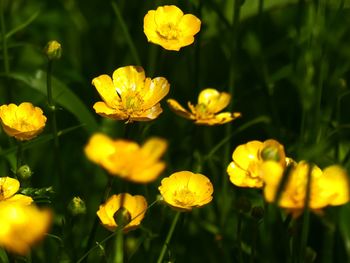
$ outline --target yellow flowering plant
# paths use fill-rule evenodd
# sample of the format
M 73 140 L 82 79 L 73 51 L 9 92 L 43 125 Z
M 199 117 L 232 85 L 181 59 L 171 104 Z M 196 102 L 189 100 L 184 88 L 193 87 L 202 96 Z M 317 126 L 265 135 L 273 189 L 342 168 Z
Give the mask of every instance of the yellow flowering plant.
M 205 176 L 201 174 L 195 173 L 188 171 L 180 171 L 172 174 L 168 177 L 163 179 L 160 186 L 158 188 L 163 198 L 164 202 L 173 208 L 179 211 L 190 211 L 194 208 L 204 206 L 212 201 L 213 186 L 209 179 Z
M 33 139 L 35 137 L 43 131 L 47 119 L 44 115 L 42 110 L 38 107 L 32 106 L 34 105 L 28 102 L 24 102 L 17 106 L 18 105 L 13 104 L 5 105 L 0 106 L 0 118 L 1 124 L 4 130 L 8 135 L 17 139 L 21 141 Z
M 195 124 L 202 125 L 216 125 L 228 123 L 241 116 L 241 113 L 237 112 L 226 112 L 218 113 L 222 110 L 227 107 L 230 102 L 231 98 L 231 94 L 224 92 L 220 92 L 215 89 L 208 88 L 201 91 L 198 97 L 198 101 L 197 105 L 194 105 L 190 102 L 188 102 L 188 107 L 190 111 L 187 110 L 179 104 L 176 100 L 172 99 L 168 99 L 167 102 L 171 110 L 175 112 L 176 114 L 189 120 L 193 120 Z
M 174 5 L 159 6 L 156 10 L 151 10 L 145 15 L 144 20 L 144 32 L 149 42 L 157 44 L 161 46 L 165 49 L 175 51 L 179 51 L 182 47 L 190 45 L 194 42 L 194 35 L 200 31 L 201 21 L 195 16 L 191 14 L 184 14 L 181 9 Z
M 92 136 L 85 148 L 85 154 L 90 160 L 98 164 L 108 171 L 112 175 L 118 176 L 126 180 L 138 183 L 148 183 L 153 181 L 158 178 L 158 177 L 165 168 L 165 163 L 159 160 L 164 153 L 167 147 L 167 142 L 163 139 L 154 137 L 149 139 L 141 146 L 132 141 L 119 139 L 114 140 L 103 134 L 97 133 Z
M 109 118 L 117 120 L 125 120 L 126 122 L 141 121 L 148 121 L 156 119 L 162 112 L 162 109 L 159 102 L 168 94 L 170 86 L 165 77 L 146 78 L 144 70 L 142 67 L 134 66 L 125 66 L 114 71 L 112 78 L 107 75 L 101 75 L 93 79 L 91 83 L 95 86 L 103 101 L 95 103 L 93 107 L 97 114 Z
M 292 164 L 288 180 L 284 188 L 278 201 L 278 205 L 296 217 L 300 215 L 305 207 L 308 175 L 310 172 L 310 198 L 308 204 L 311 210 L 317 212 L 326 206 L 341 205 L 349 202 L 349 183 L 348 176 L 345 170 L 340 167 L 335 165 L 328 167 L 322 171 L 318 166 L 310 164 L 304 161 L 301 161 L 296 164 Z M 264 191 L 264 195 L 267 202 L 274 202 L 285 169 L 280 163 L 273 161 L 266 161 L 261 166 L 261 174 L 265 184 Z
M 30 248 L 43 239 L 51 224 L 52 218 L 52 214 L 50 210 L 44 209 L 39 209 L 33 205 L 22 205 L 17 203 L 7 202 L 0 202 L 0 247 L 3 247 L 7 250 L 20 255 L 26 255 L 30 252 Z
M 28 205 L 32 203 L 33 201 L 34 200 L 30 197 L 22 194 L 16 194 L 20 188 L 20 184 L 18 180 L 10 177 L 0 177 L 0 203 L 7 202 L 16 203 L 24 205 Z
M 139 195 L 134 196 L 127 193 L 121 193 L 123 194 L 113 195 L 104 203 L 100 205 L 97 215 L 101 222 L 104 227 L 111 231 L 115 231 L 118 226 L 122 226 L 125 233 L 136 228 L 139 226 L 145 215 L 148 205 L 146 200 L 143 196 Z

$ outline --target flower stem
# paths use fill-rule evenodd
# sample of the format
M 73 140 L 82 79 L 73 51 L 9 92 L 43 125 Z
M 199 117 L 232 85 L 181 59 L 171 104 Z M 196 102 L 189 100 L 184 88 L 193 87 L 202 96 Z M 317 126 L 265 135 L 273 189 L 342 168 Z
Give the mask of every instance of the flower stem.
M 7 74 L 11 71 L 10 70 L 8 55 L 8 50 L 6 33 L 6 29 L 4 17 L 4 0 L 0 0 L 0 16 L 1 34 L 2 44 L 3 56 L 4 70 L 5 74 Z
M 17 178 L 17 174 L 18 170 L 22 164 L 23 148 L 22 142 L 20 141 L 18 141 L 17 144 L 17 153 L 16 160 L 17 158 L 16 163 L 16 170 L 15 174 Z
M 116 248 L 115 263 L 123 263 L 124 259 L 124 242 L 123 229 L 121 228 L 117 230 L 116 243 Z
M 181 212 L 177 212 L 174 218 L 173 219 L 172 223 L 166 238 L 165 242 L 163 244 L 161 252 L 158 258 L 157 263 L 162 263 L 165 253 L 168 247 L 168 245 L 170 241 L 176 226 L 178 220 L 180 216 Z

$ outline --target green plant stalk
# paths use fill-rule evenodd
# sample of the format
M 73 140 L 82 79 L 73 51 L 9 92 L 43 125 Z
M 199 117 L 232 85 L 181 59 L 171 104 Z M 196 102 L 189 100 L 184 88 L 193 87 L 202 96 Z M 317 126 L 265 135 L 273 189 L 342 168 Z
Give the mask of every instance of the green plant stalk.
M 133 42 L 127 27 L 125 22 L 122 16 L 118 6 L 115 2 L 112 2 L 111 4 L 117 18 L 118 22 L 120 25 L 129 47 L 135 63 L 139 66 L 141 66 L 141 60 L 137 52 L 137 50 Z
M 237 225 L 236 233 L 237 239 L 238 257 L 238 261 L 239 263 L 243 263 L 243 258 L 241 242 L 242 240 L 242 213 L 240 210 L 238 214 Z
M 163 259 L 168 247 L 168 245 L 170 241 L 174 231 L 177 223 L 180 216 L 181 212 L 177 212 L 174 218 L 173 219 L 171 226 L 167 235 L 164 243 L 163 244 L 161 251 L 158 258 L 157 263 L 162 263 L 163 261 Z
M 124 240 L 123 229 L 121 228 L 117 230 L 116 243 L 116 248 L 115 263 L 123 263 L 124 259 Z
M 0 20 L 1 32 L 2 46 L 3 56 L 4 70 L 5 74 L 8 74 L 10 72 L 10 68 L 8 54 L 8 50 L 6 33 L 6 29 L 4 17 L 4 0 L 0 0 Z
M 22 164 L 23 150 L 23 145 L 21 141 L 19 141 L 17 142 L 17 146 L 16 163 L 16 172 L 15 174 L 17 178 L 17 172 L 19 168 L 20 168 Z

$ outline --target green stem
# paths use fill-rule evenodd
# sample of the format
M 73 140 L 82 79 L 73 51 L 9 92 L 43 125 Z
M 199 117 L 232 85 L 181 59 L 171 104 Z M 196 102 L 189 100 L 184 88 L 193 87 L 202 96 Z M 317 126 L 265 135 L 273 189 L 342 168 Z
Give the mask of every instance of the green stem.
M 168 245 L 170 241 L 176 226 L 178 220 L 180 216 L 181 212 L 177 212 L 173 220 L 170 228 L 165 241 L 162 247 L 161 252 L 158 258 L 157 263 L 162 263 L 163 261 L 163 259 L 168 247 Z
M 116 243 L 116 248 L 115 263 L 123 263 L 124 257 L 124 242 L 123 229 L 121 228 L 117 230 Z
M 17 178 L 17 173 L 19 168 L 20 168 L 22 164 L 23 150 L 23 145 L 21 141 L 18 141 L 17 144 L 17 153 L 16 160 L 17 158 L 16 163 L 16 176 Z
M 133 42 L 128 29 L 124 20 L 119 9 L 118 5 L 114 2 L 112 2 L 112 7 L 123 32 L 125 38 L 127 42 L 129 47 L 135 63 L 139 66 L 141 66 L 141 60 L 137 52 L 137 50 Z
M 242 212 L 239 212 L 237 222 L 237 228 L 236 233 L 237 237 L 238 255 L 238 262 L 243 263 L 243 257 L 241 244 L 242 238 Z
M 4 0 L 0 0 L 0 18 L 1 34 L 2 44 L 3 56 L 4 70 L 5 74 L 7 74 L 11 71 L 10 70 L 8 55 L 8 50 L 6 33 L 6 29 L 4 17 Z

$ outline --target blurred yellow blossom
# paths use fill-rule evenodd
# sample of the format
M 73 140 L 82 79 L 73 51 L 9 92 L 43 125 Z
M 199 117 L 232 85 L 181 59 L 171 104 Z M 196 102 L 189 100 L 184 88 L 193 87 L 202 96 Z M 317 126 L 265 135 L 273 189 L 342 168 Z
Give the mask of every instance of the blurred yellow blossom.
M 36 206 L 30 205 L 26 206 L 11 202 L 0 202 L 0 247 L 3 247 L 7 250 L 20 255 L 25 255 L 29 253 L 31 247 L 44 238 L 44 236 L 48 229 L 51 223 L 52 216 L 50 210 L 39 210 Z
M 108 171 L 110 174 L 115 175 L 132 182 L 141 183 L 147 183 L 155 180 L 165 168 L 165 163 L 159 160 L 164 153 L 167 147 L 167 142 L 163 139 L 154 137 L 149 139 L 141 146 L 132 141 L 119 139 L 113 140 L 104 134 L 98 133 L 92 136 L 85 148 L 85 154 L 90 160 L 98 164 Z
M 34 107 L 31 103 L 27 102 L 23 102 L 18 106 L 14 104 L 4 105 L 0 106 L 0 118 L 2 126 L 4 130 L 9 136 L 14 137 L 18 140 L 29 140 L 35 137 L 43 131 L 47 118 L 43 115 L 43 111 L 38 107 Z
M 0 203 L 3 203 L 4 201 L 24 205 L 28 205 L 30 204 L 34 201 L 31 197 L 20 194 L 16 194 L 20 187 L 20 185 L 19 181 L 13 178 L 9 177 L 0 177 Z
M 168 50 L 179 51 L 182 47 L 190 45 L 194 42 L 194 35 L 200 31 L 201 21 L 195 16 L 191 14 L 184 14 L 181 9 L 174 5 L 159 6 L 156 10 L 151 10 L 145 15 L 144 20 L 144 32 L 149 42 L 157 44 Z
M 166 178 L 161 181 L 161 186 L 158 188 L 162 196 L 164 201 L 170 206 L 177 210 L 182 211 L 190 211 L 194 208 L 203 206 L 211 202 L 212 198 L 213 190 L 213 186 L 209 179 L 205 175 L 193 173 L 189 171 L 180 171 L 173 174 Z
M 99 93 L 103 101 L 95 103 L 93 107 L 98 114 L 102 116 L 117 120 L 126 120 L 126 122 L 139 121 L 149 121 L 157 118 L 162 111 L 159 101 L 167 95 L 170 86 L 168 82 L 164 77 L 146 78 L 145 73 L 142 67 L 132 66 L 125 66 L 114 71 L 112 78 L 107 75 L 101 75 L 93 79 L 92 83 Z
M 208 88 L 201 91 L 198 97 L 198 102 L 195 106 L 189 102 L 188 103 L 189 111 L 182 107 L 176 100 L 172 99 L 168 99 L 167 101 L 170 108 L 172 110 L 178 115 L 190 120 L 194 120 L 195 124 L 202 125 L 215 125 L 227 123 L 232 121 L 237 118 L 241 116 L 241 113 L 235 112 L 228 112 L 218 113 L 226 107 L 227 107 L 231 99 L 231 95 L 225 92 L 220 92 L 215 89 Z
M 245 144 L 239 145 L 233 152 L 232 157 L 233 161 L 228 165 L 227 170 L 231 182 L 235 185 L 241 187 L 261 188 L 263 185 L 263 181 L 261 177 L 259 169 L 261 164 L 264 160 L 271 160 L 279 161 L 282 165 L 284 167 L 288 158 L 286 159 L 284 151 L 284 147 L 280 143 L 275 140 L 270 139 L 263 142 L 255 140 L 249 142 Z
M 111 231 L 113 231 L 119 226 L 123 225 L 123 231 L 126 232 L 134 229 L 138 227 L 143 219 L 145 215 L 148 205 L 146 200 L 143 196 L 139 195 L 133 196 L 127 193 L 124 193 L 116 195 L 112 195 L 104 204 L 100 205 L 99 210 L 96 212 L 103 226 Z
M 304 161 L 302 161 L 296 164 L 292 164 L 288 180 L 279 200 L 278 205 L 290 212 L 296 217 L 300 215 L 304 208 L 307 188 L 308 173 L 311 172 L 310 194 L 309 207 L 316 212 L 329 205 L 339 205 L 347 203 L 349 200 L 349 181 L 348 176 L 344 170 L 338 166 L 331 166 L 322 171 L 317 165 L 311 165 Z M 267 202 L 271 202 L 275 201 L 275 197 L 285 170 L 280 163 L 273 161 L 266 161 L 261 166 L 261 173 L 265 184 L 264 191 L 264 195 Z

